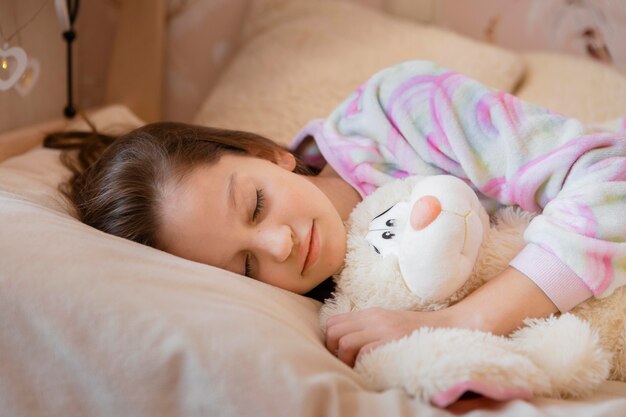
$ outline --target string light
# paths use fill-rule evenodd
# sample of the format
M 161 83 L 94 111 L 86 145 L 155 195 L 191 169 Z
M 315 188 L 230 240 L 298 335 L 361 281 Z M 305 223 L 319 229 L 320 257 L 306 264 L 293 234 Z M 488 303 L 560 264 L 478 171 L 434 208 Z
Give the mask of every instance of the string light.
M 4 34 L 0 25 L 0 37 L 2 37 L 4 45 L 4 49 L 6 49 L 6 45 L 10 42 L 13 37 L 20 33 L 20 31 L 30 24 L 38 15 L 42 11 L 44 7 L 48 2 L 50 0 L 44 0 L 39 7 L 35 13 L 30 19 L 20 26 L 9 36 L 5 38 Z
M 3 56 L 2 58 L 1 67 L 3 70 L 7 70 L 8 66 L 8 62 L 7 58 Z M 3 42 L 3 50 L 7 50 L 8 48 L 8 42 L 4 41 L 6 42 Z M 0 34 L 1 32 L 1 27 L 0 29 Z
M 6 36 L 0 23 L 0 38 L 2 41 L 2 46 L 0 49 L 0 67 L 4 76 L 0 80 L 0 92 L 8 90 L 16 85 L 20 80 L 24 74 L 28 63 L 28 57 L 25 51 L 19 46 L 9 47 L 9 43 L 15 36 L 19 36 L 20 32 L 30 24 L 42 11 L 49 0 L 43 0 L 35 13 L 25 22 L 21 25 L 17 25 L 17 18 L 15 23 L 17 27 L 9 36 Z M 12 73 L 8 71 L 9 67 L 8 57 L 16 63 L 12 67 Z

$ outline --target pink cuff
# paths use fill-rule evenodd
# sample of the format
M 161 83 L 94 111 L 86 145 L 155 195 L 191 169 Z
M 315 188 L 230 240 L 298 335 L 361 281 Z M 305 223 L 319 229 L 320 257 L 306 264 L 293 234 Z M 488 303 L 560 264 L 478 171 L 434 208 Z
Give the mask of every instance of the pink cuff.
M 441 408 L 445 408 L 459 400 L 464 393 L 468 392 L 472 392 L 494 400 L 501 401 L 520 399 L 528 400 L 532 399 L 533 395 L 529 389 L 510 387 L 504 387 L 496 385 L 492 385 L 491 383 L 478 380 L 468 380 L 456 384 L 444 391 L 439 393 L 432 398 L 431 402 L 436 406 Z
M 586 285 L 580 277 L 558 258 L 554 255 L 535 244 L 530 243 L 510 262 L 510 266 L 516 269 L 531 279 L 545 293 L 561 312 L 566 312 L 592 296 L 592 292 Z

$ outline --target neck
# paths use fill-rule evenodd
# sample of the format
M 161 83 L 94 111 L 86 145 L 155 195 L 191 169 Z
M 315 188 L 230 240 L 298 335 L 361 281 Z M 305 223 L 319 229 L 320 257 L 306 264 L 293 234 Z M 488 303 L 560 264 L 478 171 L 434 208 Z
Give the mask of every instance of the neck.
M 316 177 L 309 177 L 312 182 L 321 189 L 334 205 L 342 220 L 346 221 L 354 207 L 362 200 L 358 192 L 349 184 L 345 181 L 327 164 L 323 170 Z

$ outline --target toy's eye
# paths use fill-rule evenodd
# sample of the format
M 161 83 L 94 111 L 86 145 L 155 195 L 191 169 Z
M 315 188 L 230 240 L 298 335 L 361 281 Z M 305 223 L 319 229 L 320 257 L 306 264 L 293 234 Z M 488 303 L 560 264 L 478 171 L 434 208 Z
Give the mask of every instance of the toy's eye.
M 394 219 L 391 219 L 387 220 L 385 224 L 386 224 L 386 226 L 390 227 L 394 227 L 396 223 L 396 220 Z
M 392 239 L 395 235 L 395 234 L 389 231 L 384 231 L 386 232 L 382 233 L 382 238 L 385 239 Z
M 371 245 L 375 252 L 380 255 L 380 251 L 379 250 L 376 246 L 372 245 Z

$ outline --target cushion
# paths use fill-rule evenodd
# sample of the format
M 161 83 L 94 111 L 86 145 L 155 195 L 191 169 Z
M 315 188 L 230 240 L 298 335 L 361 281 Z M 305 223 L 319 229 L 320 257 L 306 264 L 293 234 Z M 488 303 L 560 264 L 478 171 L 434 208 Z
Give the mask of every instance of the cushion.
M 244 41 L 237 56 L 233 60 L 195 118 L 196 123 L 252 131 L 286 144 L 311 119 L 325 116 L 343 99 L 378 70 L 405 60 L 416 59 L 432 60 L 473 77 L 495 88 L 511 91 L 522 75 L 523 63 L 518 55 L 499 48 L 464 38 L 451 32 L 387 16 L 355 4 L 341 2 L 313 1 L 257 0 L 245 28 Z
M 516 94 L 524 100 L 539 104 L 561 113 L 578 118 L 583 121 L 598 123 L 626 115 L 626 75 L 607 65 L 589 60 L 563 54 L 544 52 L 535 52 L 523 54 L 526 68 L 526 73 L 524 80 Z

